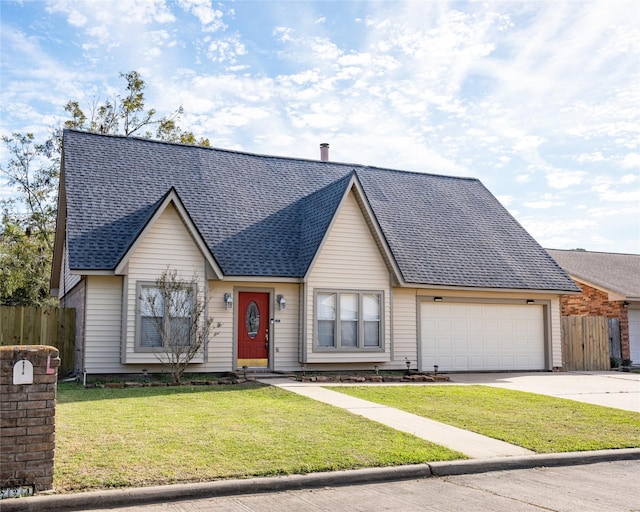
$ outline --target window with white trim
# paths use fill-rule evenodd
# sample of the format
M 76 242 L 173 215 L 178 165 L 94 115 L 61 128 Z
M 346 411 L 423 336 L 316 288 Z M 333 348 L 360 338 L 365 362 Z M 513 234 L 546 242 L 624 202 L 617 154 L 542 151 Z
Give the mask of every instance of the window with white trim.
M 194 289 L 188 288 L 165 290 L 155 285 L 140 285 L 140 292 L 138 297 L 139 309 L 139 316 L 138 347 L 142 349 L 163 348 L 163 338 L 172 344 L 189 345 L 191 341 L 193 321 L 192 323 Z
M 315 327 L 316 331 L 315 347 L 320 350 L 336 349 L 341 350 L 378 350 L 382 348 L 383 331 L 381 324 L 383 299 L 381 292 L 321 291 L 315 294 L 316 309 L 315 313 L 316 323 Z

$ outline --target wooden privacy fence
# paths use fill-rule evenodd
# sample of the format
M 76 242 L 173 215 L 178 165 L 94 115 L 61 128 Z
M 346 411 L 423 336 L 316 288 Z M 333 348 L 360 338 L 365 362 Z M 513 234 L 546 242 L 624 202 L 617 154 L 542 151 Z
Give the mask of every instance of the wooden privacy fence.
M 609 318 L 608 321 L 609 336 L 610 346 L 610 356 L 615 358 L 622 359 L 621 348 L 621 341 L 620 322 L 618 318 Z
M 59 351 L 59 356 L 61 360 L 59 375 L 63 376 L 74 369 L 75 327 L 75 309 L 71 308 L 37 307 L 2 307 L 0 309 L 0 345 L 48 345 L 56 347 Z
M 610 369 L 610 347 L 608 319 L 604 317 L 582 316 L 564 316 L 562 320 L 562 348 L 564 367 L 565 371 L 601 371 Z

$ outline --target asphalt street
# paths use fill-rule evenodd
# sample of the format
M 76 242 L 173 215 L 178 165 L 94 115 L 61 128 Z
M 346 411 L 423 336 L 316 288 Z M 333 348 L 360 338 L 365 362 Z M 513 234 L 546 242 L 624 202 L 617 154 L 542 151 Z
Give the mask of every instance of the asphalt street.
M 253 512 L 309 511 L 354 512 L 384 511 L 391 512 L 424 511 L 531 512 L 535 511 L 616 512 L 640 511 L 640 461 L 618 461 L 563 467 L 505 471 L 404 481 L 259 494 L 252 494 L 194 500 L 167 502 L 131 507 L 108 509 L 113 512 Z M 95 512 L 103 509 L 91 509 Z

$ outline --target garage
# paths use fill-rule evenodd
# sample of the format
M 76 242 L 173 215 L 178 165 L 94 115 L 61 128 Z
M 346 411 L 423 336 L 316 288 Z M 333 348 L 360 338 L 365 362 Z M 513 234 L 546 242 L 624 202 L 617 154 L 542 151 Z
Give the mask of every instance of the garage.
M 630 309 L 628 311 L 629 336 L 630 348 L 630 358 L 633 362 L 635 366 L 640 364 L 640 310 Z
M 524 304 L 436 301 L 432 300 L 420 303 L 421 365 L 423 371 L 431 371 L 434 365 L 438 365 L 440 371 L 546 370 L 544 306 L 535 304 Z

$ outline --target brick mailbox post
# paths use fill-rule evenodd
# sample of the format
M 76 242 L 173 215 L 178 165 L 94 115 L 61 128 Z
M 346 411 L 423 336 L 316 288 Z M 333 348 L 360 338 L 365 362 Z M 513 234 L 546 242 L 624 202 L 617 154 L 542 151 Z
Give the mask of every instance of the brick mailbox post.
M 50 490 L 53 486 L 54 453 L 55 445 L 55 411 L 58 368 L 60 364 L 59 353 L 55 347 L 39 345 L 27 345 L 23 346 L 0 346 L 0 492 L 4 498 L 17 494 L 25 494 L 26 490 L 39 491 Z

